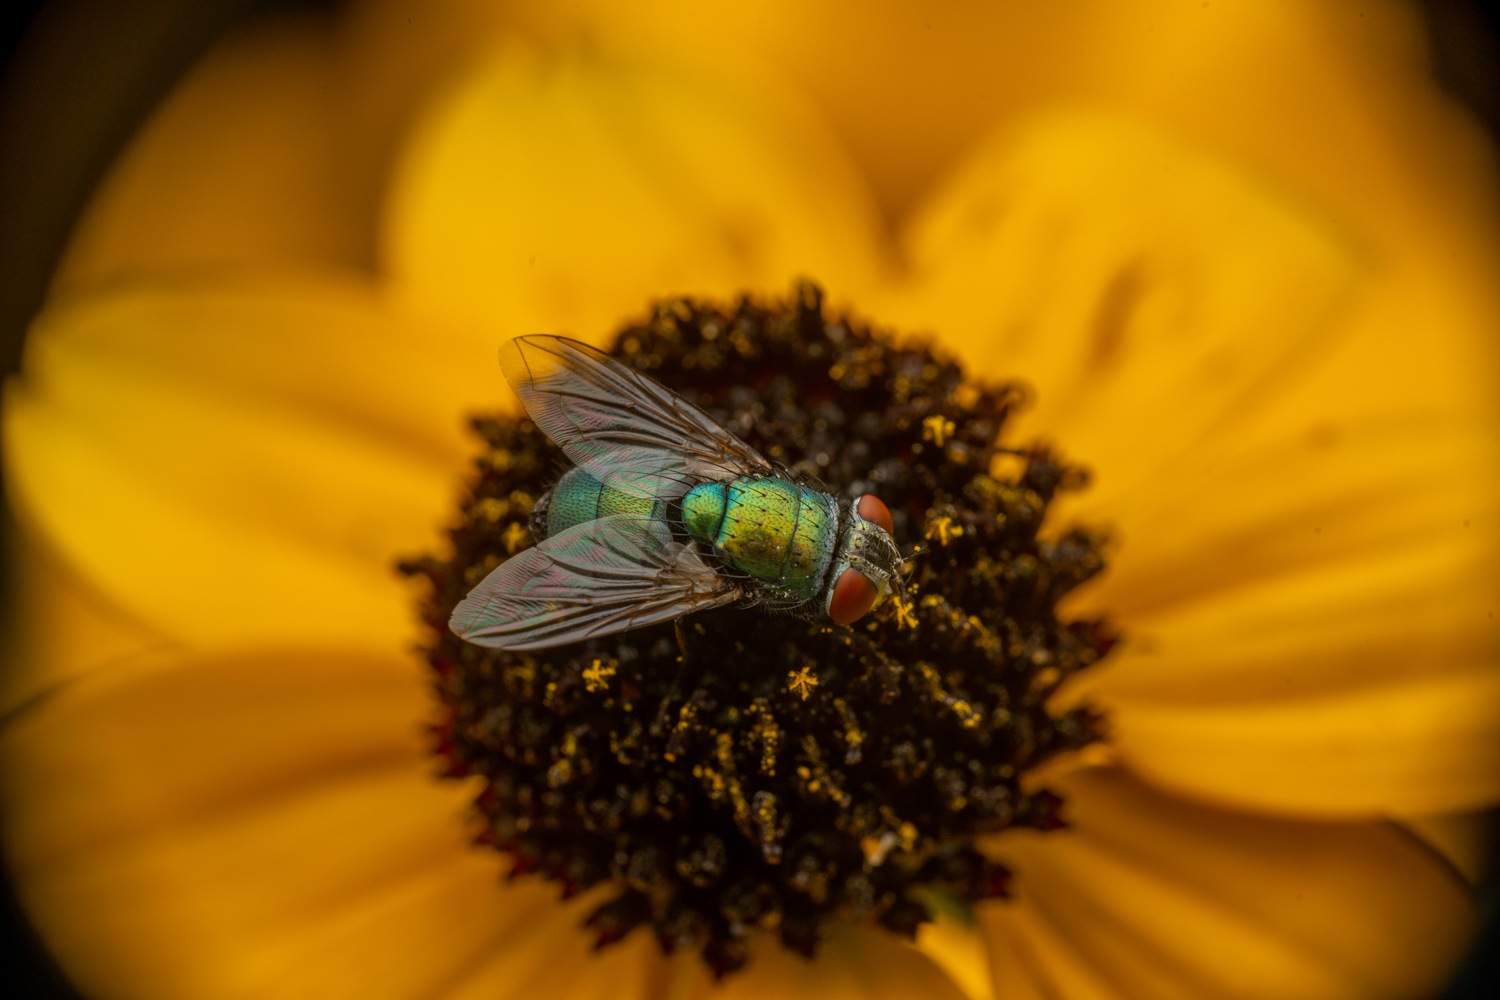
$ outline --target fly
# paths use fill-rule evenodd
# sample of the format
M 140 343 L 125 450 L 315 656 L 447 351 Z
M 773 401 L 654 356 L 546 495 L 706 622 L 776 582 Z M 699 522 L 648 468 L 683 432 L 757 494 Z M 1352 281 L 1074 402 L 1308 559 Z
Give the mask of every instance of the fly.
M 537 503 L 530 525 L 537 544 L 498 566 L 456 606 L 449 623 L 454 634 L 481 646 L 517 650 L 551 647 L 672 620 L 692 612 L 734 604 L 782 609 L 806 618 L 846 625 L 858 620 L 899 587 L 899 556 L 888 507 L 876 497 L 838 498 L 770 462 L 700 408 L 641 373 L 578 341 L 554 336 L 528 336 L 511 340 L 501 351 L 502 370 L 534 422 L 575 463 Z

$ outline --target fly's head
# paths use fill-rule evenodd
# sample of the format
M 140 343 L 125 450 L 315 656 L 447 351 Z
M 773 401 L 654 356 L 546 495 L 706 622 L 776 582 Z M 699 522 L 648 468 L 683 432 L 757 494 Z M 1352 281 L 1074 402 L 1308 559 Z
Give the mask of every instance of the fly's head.
M 836 554 L 832 577 L 834 584 L 828 595 L 825 610 L 829 618 L 838 624 L 846 625 L 856 621 L 898 590 L 901 584 L 900 566 L 902 559 L 893 536 L 893 519 L 886 505 L 871 493 L 860 497 L 853 506 L 849 523 Z

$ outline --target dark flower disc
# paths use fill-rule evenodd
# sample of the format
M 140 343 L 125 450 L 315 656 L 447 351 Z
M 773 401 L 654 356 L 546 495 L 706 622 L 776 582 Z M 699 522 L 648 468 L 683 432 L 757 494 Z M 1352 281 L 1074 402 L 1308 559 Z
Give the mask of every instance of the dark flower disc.
M 1045 539 L 1037 536 L 1055 492 L 1082 487 L 1087 476 L 1040 449 L 1006 457 L 1017 473 L 997 474 L 997 437 L 1022 390 L 967 381 L 958 365 L 919 343 L 899 343 L 850 317 L 825 315 L 819 289 L 803 283 L 786 303 L 666 301 L 618 335 L 611 353 L 700 405 L 761 453 L 845 496 L 875 493 L 887 503 L 911 572 L 906 593 L 848 629 L 754 609 L 729 608 L 578 644 L 519 654 L 472 646 L 448 632 L 448 616 L 467 591 L 510 555 L 531 544 L 528 514 L 567 462 L 530 421 L 487 416 L 473 421 L 486 446 L 451 540 L 453 557 L 413 559 L 401 567 L 433 584 L 423 610 L 439 710 L 434 742 L 450 776 L 482 776 L 480 840 L 513 856 L 512 876 L 540 873 L 571 895 L 606 882 L 618 889 L 590 918 L 603 945 L 647 924 L 665 948 L 697 947 L 718 975 L 742 966 L 750 933 L 773 928 L 786 946 L 811 956 L 822 924 L 835 916 L 874 921 L 908 936 L 939 907 L 1005 894 L 1009 873 L 974 849 L 974 837 L 1013 826 L 1049 829 L 1060 825 L 1057 795 L 1023 790 L 1021 774 L 1053 756 L 1100 739 L 1099 719 L 1079 710 L 1054 718 L 1044 704 L 1064 678 L 1104 656 L 1113 640 L 1103 622 L 1059 622 L 1057 599 L 1102 569 L 1100 534 L 1081 528 Z

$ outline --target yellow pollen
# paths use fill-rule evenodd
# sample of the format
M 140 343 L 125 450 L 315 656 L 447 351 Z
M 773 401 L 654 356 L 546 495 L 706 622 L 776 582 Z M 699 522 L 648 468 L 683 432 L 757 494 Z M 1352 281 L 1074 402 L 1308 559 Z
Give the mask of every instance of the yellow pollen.
M 936 414 L 923 419 L 923 440 L 930 441 L 940 448 L 954 433 L 955 425 L 953 421 L 942 416 Z
M 497 522 L 510 513 L 510 505 L 507 500 L 491 497 L 487 497 L 475 504 L 472 511 L 475 519 L 483 519 L 492 522 Z
M 918 620 L 913 612 L 913 604 L 904 601 L 897 595 L 893 600 L 896 622 L 899 630 L 908 626 L 915 630 L 918 624 Z
M 818 680 L 811 672 L 810 667 L 804 667 L 799 671 L 789 672 L 789 685 L 788 690 L 799 693 L 804 701 L 810 697 L 811 690 L 818 685 Z
M 505 531 L 503 537 L 508 553 L 513 554 L 523 545 L 529 536 L 529 531 L 518 522 L 512 522 Z
M 951 538 L 962 536 L 964 530 L 962 525 L 955 525 L 951 517 L 945 515 L 933 518 L 928 525 L 925 535 L 926 539 L 932 539 L 935 535 L 941 545 L 946 546 Z
M 868 866 L 877 867 L 882 864 L 889 852 L 898 842 L 898 838 L 893 834 L 886 832 L 881 837 L 867 836 L 861 839 L 860 845 Z
M 582 675 L 585 682 L 587 691 L 594 692 L 608 688 L 608 678 L 614 675 L 616 671 L 614 667 L 605 665 L 600 659 L 595 659 L 590 667 L 585 669 Z

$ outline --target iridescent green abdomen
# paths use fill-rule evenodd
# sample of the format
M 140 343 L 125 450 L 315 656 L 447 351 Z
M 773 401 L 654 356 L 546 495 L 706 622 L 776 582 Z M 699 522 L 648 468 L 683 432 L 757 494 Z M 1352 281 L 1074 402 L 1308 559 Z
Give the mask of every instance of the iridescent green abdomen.
M 725 563 L 773 587 L 783 599 L 799 602 L 813 598 L 832 558 L 837 529 L 834 500 L 823 493 L 774 477 L 745 477 L 725 483 L 703 483 L 693 489 L 683 500 L 683 524 L 691 535 L 713 546 L 715 552 Z
M 552 489 L 546 512 L 547 536 L 551 537 L 575 525 L 616 514 L 627 513 L 646 517 L 663 518 L 667 508 L 664 501 L 648 499 L 630 494 L 605 486 L 582 469 L 576 467 L 567 471 Z
M 727 493 L 725 484 L 717 482 L 705 482 L 695 487 L 684 497 L 682 505 L 683 525 L 693 537 L 712 545 L 717 538 L 724 517 L 727 504 Z

